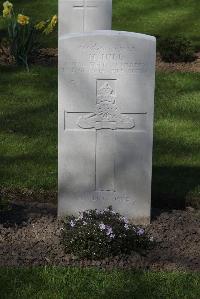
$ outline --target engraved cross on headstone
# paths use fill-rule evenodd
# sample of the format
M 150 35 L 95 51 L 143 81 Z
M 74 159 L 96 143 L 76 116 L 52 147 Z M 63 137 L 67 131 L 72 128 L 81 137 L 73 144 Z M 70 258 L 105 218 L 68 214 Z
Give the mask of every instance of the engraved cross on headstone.
M 80 117 L 77 124 L 80 128 L 85 129 L 96 129 L 96 163 L 95 167 L 96 177 L 96 191 L 115 191 L 115 135 L 112 130 L 123 129 L 131 129 L 135 127 L 135 122 L 131 117 L 121 113 L 117 105 L 116 100 L 117 98 L 115 93 L 114 86 L 116 80 L 110 80 L 100 79 L 97 80 L 96 105 L 96 109 L 95 113 L 90 113 Z
M 73 6 L 76 9 L 81 9 L 82 11 L 82 15 L 83 29 L 83 33 L 85 30 L 85 24 L 86 10 L 89 9 L 97 8 L 98 7 L 96 1 L 92 0 L 76 0 Z

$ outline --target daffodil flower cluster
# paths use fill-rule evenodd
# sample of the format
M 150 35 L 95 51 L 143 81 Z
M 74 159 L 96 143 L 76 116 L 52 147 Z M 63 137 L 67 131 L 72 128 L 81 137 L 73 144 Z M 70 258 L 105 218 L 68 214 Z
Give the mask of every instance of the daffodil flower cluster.
M 35 29 L 39 31 L 41 31 L 47 35 L 51 33 L 54 29 L 58 21 L 57 15 L 55 15 L 50 19 L 52 20 L 42 21 L 40 22 L 35 25 Z
M 57 23 L 58 19 L 56 15 L 54 15 L 47 26 L 44 30 L 43 32 L 48 35 L 49 33 L 53 32 L 54 29 Z
M 3 3 L 3 17 L 6 18 L 11 17 L 13 8 L 13 4 L 11 2 L 7 1 Z
M 29 58 L 33 51 L 38 49 L 37 48 L 40 42 L 40 36 L 43 34 L 48 34 L 52 33 L 56 26 L 58 19 L 56 15 L 55 15 L 48 20 L 44 21 L 40 21 L 39 23 L 33 24 L 31 17 L 24 14 L 19 13 L 18 15 L 15 15 L 13 5 L 10 1 L 5 1 L 3 4 L 3 18 L 6 19 L 8 28 L 8 39 L 10 43 L 10 47 L 11 55 L 14 57 L 17 64 L 26 66 L 26 69 L 29 70 L 28 63 Z

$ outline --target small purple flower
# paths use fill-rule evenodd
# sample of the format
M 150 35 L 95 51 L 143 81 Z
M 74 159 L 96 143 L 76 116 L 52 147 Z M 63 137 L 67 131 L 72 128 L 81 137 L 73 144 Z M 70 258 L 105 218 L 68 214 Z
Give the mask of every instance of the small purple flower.
M 101 231 L 106 229 L 106 228 L 105 224 L 101 223 L 100 222 L 99 227 Z
M 144 233 L 145 232 L 144 229 L 139 229 L 137 232 L 138 237 L 139 236 L 142 236 Z
M 126 223 L 124 226 L 124 227 L 127 231 L 129 229 L 129 225 Z
M 108 226 L 107 225 L 106 230 L 107 230 L 106 235 L 109 236 L 113 234 L 113 232 L 112 227 Z
M 72 219 L 70 222 L 70 226 L 73 227 L 75 226 L 75 223 Z
M 130 223 L 129 222 L 129 220 L 125 217 L 121 217 L 120 220 L 121 220 L 126 224 Z
M 113 239 L 115 238 L 115 234 L 110 234 L 110 238 Z

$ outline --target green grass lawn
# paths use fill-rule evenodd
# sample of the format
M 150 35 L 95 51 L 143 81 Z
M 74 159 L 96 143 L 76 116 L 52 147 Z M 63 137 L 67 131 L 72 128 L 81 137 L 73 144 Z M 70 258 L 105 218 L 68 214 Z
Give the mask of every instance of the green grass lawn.
M 154 136 L 153 175 L 153 200 L 156 205 L 162 206 L 164 202 L 172 207 L 184 206 L 185 200 L 189 203 L 200 206 L 199 200 L 200 196 L 200 140 L 199 136 L 200 128 L 200 84 L 200 74 L 184 73 L 179 73 L 167 74 L 162 73 L 157 74 L 156 83 L 155 113 Z
M 0 187 L 53 190 L 57 190 L 57 72 L 56 68 L 32 67 L 29 74 L 22 70 L 15 68 L 1 67 L 0 70 L 2 75 L 0 83 L 0 138 L 1 142 L 0 153 L 0 175 L 1 179 Z M 200 184 L 199 180 L 200 174 L 200 142 L 199 135 L 200 121 L 199 117 L 200 109 L 200 74 L 190 73 L 157 73 L 156 82 L 154 147 L 153 168 L 153 205 L 157 206 L 170 203 L 174 207 L 184 205 L 186 199 L 200 199 Z
M 48 189 L 55 190 L 57 187 L 57 70 L 54 68 L 32 68 L 29 75 L 25 70 L 21 70 L 16 68 L 6 68 L 1 68 L 2 75 L 0 83 L 0 124 L 1 122 L 0 133 L 1 144 L 0 151 L 0 161 L 1 167 L 0 169 L 1 185 L 5 187 L 25 187 L 33 189 Z
M 113 28 L 116 29 L 128 31 L 133 31 L 158 36 L 162 36 L 178 34 L 184 35 L 193 40 L 196 45 L 200 48 L 200 37 L 199 33 L 200 21 L 199 15 L 200 7 L 200 0 L 113 0 Z
M 200 23 L 199 13 L 200 9 L 200 0 L 122 0 L 113 0 L 113 30 L 123 30 L 139 32 L 159 36 L 163 36 L 175 34 L 183 34 L 193 40 L 196 45 L 200 48 L 200 37 L 199 33 Z M 35 20 L 45 19 L 57 13 L 58 0 L 36 0 L 32 1 L 22 0 L 12 0 L 17 12 L 23 9 L 24 13 L 30 16 Z M 57 31 L 53 35 L 44 40 L 44 46 L 57 47 Z M 5 35 L 5 27 L 1 19 L 0 24 L 0 31 L 1 35 Z
M 29 298 L 40 299 L 97 299 L 105 298 L 114 299 L 196 299 L 200 298 L 200 275 L 197 273 L 173 273 L 153 272 L 115 271 L 108 271 L 95 269 L 61 268 L 46 268 L 14 269 L 0 269 L 0 281 L 1 299 L 25 299 Z

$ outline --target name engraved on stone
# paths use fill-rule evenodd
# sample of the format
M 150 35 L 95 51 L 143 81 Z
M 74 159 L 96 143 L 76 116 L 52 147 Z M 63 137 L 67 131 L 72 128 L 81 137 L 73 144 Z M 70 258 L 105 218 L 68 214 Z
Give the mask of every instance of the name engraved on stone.
M 79 47 L 81 51 L 86 51 L 84 54 L 86 55 L 85 59 L 87 63 L 82 62 L 81 60 L 65 61 L 69 71 L 73 73 L 103 74 L 107 72 L 107 65 L 109 62 L 109 71 L 113 74 L 127 74 L 142 73 L 146 72 L 146 64 L 142 61 L 137 59 L 134 54 L 135 47 L 121 47 L 123 46 L 115 47 L 102 47 L 97 44 L 93 45 L 91 43 L 90 47 L 86 47 L 83 43 Z

